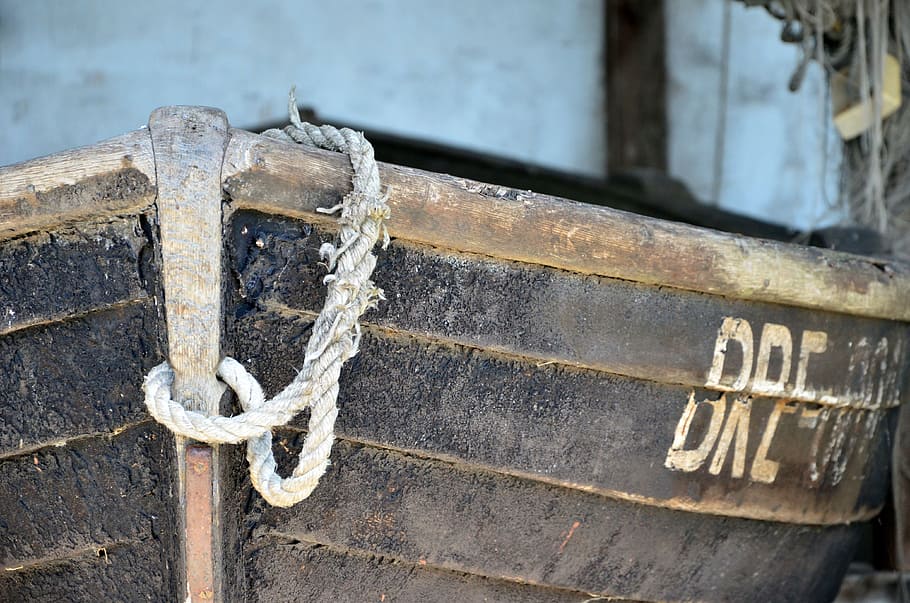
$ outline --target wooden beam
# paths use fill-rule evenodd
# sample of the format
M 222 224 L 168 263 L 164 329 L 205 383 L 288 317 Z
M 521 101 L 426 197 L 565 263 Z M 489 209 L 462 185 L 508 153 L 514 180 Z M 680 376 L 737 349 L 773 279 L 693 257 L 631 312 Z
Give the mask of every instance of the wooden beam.
M 173 397 L 188 408 L 214 415 L 220 413 L 220 402 L 224 387 L 215 377 L 221 357 L 221 318 L 222 314 L 221 263 L 222 234 L 220 170 L 229 134 L 227 116 L 219 110 L 200 107 L 164 107 L 153 112 L 149 121 L 155 156 L 158 187 L 158 217 L 161 239 L 161 262 L 168 336 L 168 360 L 174 372 Z M 188 600 L 195 602 L 224 601 L 222 579 L 220 461 L 219 446 L 191 445 L 185 437 L 176 438 L 184 539 L 183 557 Z
M 667 166 L 666 84 L 664 6 L 663 0 L 610 0 L 605 3 L 605 48 L 607 111 L 608 165 L 611 172 L 642 167 L 665 171 Z
M 594 178 L 499 156 L 395 134 L 361 125 L 322 119 L 305 108 L 300 109 L 308 115 L 304 120 L 317 124 L 330 123 L 363 132 L 374 148 L 376 156 L 389 163 L 486 182 L 493 182 L 514 189 L 527 190 L 644 215 L 749 236 L 784 241 L 793 241 L 800 235 L 799 231 L 704 204 L 695 198 L 678 179 L 652 169 L 625 170 L 611 174 L 607 179 Z M 249 129 L 257 132 L 284 127 L 287 123 L 275 121 Z M 816 237 L 811 245 L 830 248 L 828 237 Z M 854 233 L 851 229 L 835 241 L 841 243 Z
M 0 240 L 69 223 L 88 220 L 96 220 L 105 216 L 135 214 L 149 207 L 154 202 L 155 188 L 155 166 L 150 136 L 148 130 L 139 130 L 92 145 L 0 168 Z
M 539 194 L 381 163 L 380 174 L 389 191 L 392 217 L 387 226 L 392 236 L 439 247 L 554 267 L 585 274 L 592 274 L 730 297 L 889 319 L 910 320 L 910 266 L 903 263 L 738 236 L 634 215 Z M 300 147 L 234 129 L 221 176 L 234 206 L 302 218 L 333 221 L 314 212 L 316 208 L 334 206 L 350 189 L 351 167 L 346 156 Z

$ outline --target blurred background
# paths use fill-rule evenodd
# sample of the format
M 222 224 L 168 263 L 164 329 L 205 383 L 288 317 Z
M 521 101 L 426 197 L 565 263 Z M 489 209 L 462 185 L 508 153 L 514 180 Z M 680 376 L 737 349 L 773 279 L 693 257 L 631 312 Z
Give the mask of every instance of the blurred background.
M 800 63 L 801 49 L 780 39 L 781 24 L 763 9 L 721 0 L 657 2 L 582 0 L 517 0 L 432 3 L 417 0 L 267 1 L 224 0 L 216 6 L 192 1 L 124 2 L 85 0 L 81 2 L 0 0 L 0 164 L 8 164 L 104 139 L 144 125 L 152 108 L 172 104 L 200 104 L 224 108 L 234 126 L 255 130 L 286 121 L 286 95 L 291 84 L 298 85 L 298 101 L 324 120 L 499 157 L 596 179 L 631 168 L 647 168 L 676 177 L 703 203 L 802 231 L 838 223 L 846 214 L 837 208 L 841 145 L 832 128 L 822 70 L 812 63 L 797 93 L 788 91 L 788 82 Z

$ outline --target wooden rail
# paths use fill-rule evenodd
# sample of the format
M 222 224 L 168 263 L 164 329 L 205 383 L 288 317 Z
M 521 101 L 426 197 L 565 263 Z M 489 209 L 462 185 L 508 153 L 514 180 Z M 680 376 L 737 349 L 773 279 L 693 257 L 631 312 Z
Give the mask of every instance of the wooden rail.
M 383 183 L 388 187 L 393 218 L 387 223 L 391 236 L 436 246 L 585 273 L 748 300 L 763 301 L 871 317 L 910 321 L 910 266 L 894 261 L 882 261 L 850 254 L 738 236 L 645 217 L 619 211 L 408 168 L 384 164 L 379 167 Z M 344 156 L 301 147 L 234 130 L 222 170 L 225 187 L 235 206 L 315 220 L 315 207 L 335 205 L 350 188 L 350 164 Z
M 645 283 L 745 299 L 906 321 L 910 320 L 910 268 L 905 263 L 738 236 L 639 216 L 630 213 L 383 163 L 380 173 L 389 190 L 394 219 L 388 224 L 392 236 L 441 247 Z M 139 130 L 95 145 L 0 168 L 0 239 L 103 215 L 126 214 L 148 207 L 154 200 L 156 181 L 149 131 Z M 237 206 L 318 220 L 315 207 L 336 202 L 350 187 L 350 165 L 344 156 L 283 143 L 233 129 L 221 173 L 225 189 Z
M 154 204 L 156 179 L 151 140 L 148 130 L 143 129 L 125 134 L 96 144 L 0 168 L 0 240 L 29 232 L 56 227 L 62 224 L 95 219 L 108 215 L 125 215 L 137 213 Z

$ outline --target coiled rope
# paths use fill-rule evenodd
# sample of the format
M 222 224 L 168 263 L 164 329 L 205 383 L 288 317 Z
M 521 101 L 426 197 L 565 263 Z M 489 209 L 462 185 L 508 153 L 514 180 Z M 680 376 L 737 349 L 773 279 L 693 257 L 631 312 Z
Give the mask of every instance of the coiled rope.
M 153 417 L 176 434 L 211 444 L 247 442 L 247 457 L 252 484 L 271 505 L 289 507 L 309 496 L 326 470 L 334 438 L 334 425 L 337 415 L 338 380 L 343 363 L 357 353 L 361 336 L 358 318 L 384 296 L 370 278 L 376 263 L 372 248 L 382 236 L 384 249 L 390 240 L 382 222 L 389 217 L 389 209 L 381 192 L 379 174 L 372 147 L 362 134 L 346 128 L 320 127 L 300 121 L 293 88 L 289 96 L 290 125 L 283 130 L 269 130 L 262 135 L 347 154 L 353 166 L 353 191 L 345 196 L 341 204 L 316 211 L 329 214 L 340 213 L 339 245 L 323 244 L 319 252 L 331 271 L 322 281 L 328 287 L 325 303 L 315 322 L 307 346 L 303 368 L 292 382 L 273 398 L 266 400 L 259 382 L 236 360 L 225 356 L 216 373 L 237 395 L 244 412 L 232 417 L 213 416 L 186 409 L 182 403 L 170 397 L 174 374 L 167 361 L 149 371 L 144 384 L 146 406 Z M 296 414 L 309 407 L 308 431 L 291 477 L 283 478 L 278 474 L 272 447 L 272 428 L 287 424 Z

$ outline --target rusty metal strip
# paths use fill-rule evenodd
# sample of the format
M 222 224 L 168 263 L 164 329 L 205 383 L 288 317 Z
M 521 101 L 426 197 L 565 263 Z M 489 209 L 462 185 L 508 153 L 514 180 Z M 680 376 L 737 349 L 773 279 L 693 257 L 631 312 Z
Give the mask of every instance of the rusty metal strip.
M 185 519 L 186 523 L 185 566 L 188 592 L 193 601 L 199 600 L 208 601 L 213 600 L 215 593 L 215 579 L 213 559 L 213 529 L 214 507 L 212 497 L 212 485 L 214 480 L 212 447 L 195 444 L 186 447 L 186 470 L 184 481 L 186 504 Z

